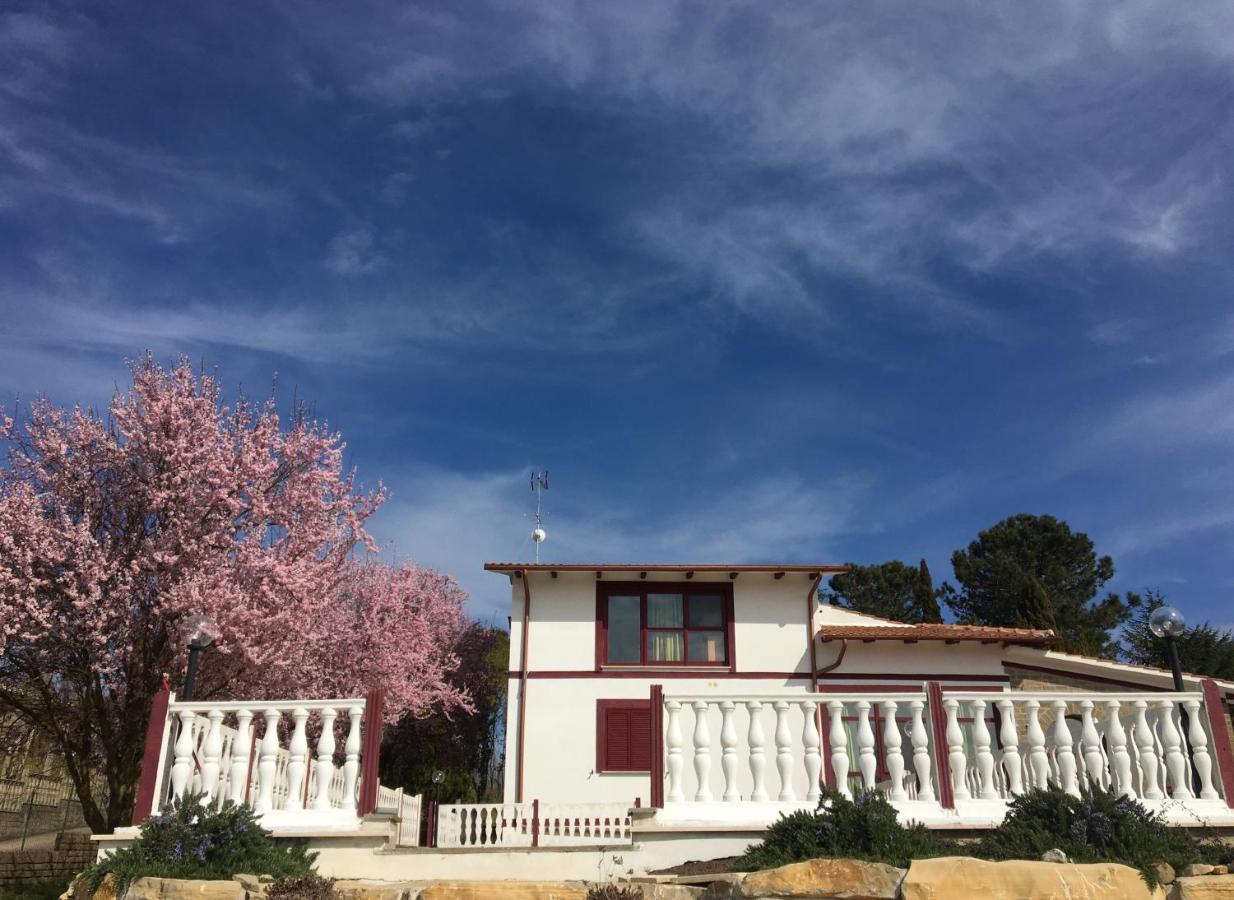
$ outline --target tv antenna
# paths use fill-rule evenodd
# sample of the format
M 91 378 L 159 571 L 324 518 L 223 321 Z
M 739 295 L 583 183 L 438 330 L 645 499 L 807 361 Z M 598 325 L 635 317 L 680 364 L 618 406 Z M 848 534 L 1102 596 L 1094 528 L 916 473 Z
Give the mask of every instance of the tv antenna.
M 542 493 L 549 489 L 548 470 L 537 471 L 533 470 L 530 477 L 530 488 L 536 495 L 536 505 L 535 520 L 536 524 L 531 536 L 535 547 L 535 562 L 540 563 L 540 545 L 546 540 L 547 534 L 542 525 Z

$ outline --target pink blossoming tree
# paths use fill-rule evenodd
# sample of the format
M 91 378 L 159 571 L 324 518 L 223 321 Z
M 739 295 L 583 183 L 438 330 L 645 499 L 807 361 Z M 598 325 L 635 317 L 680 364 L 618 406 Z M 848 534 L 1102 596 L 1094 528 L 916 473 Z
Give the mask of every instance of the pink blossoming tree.
M 449 674 L 459 663 L 450 651 L 464 626 L 463 593 L 450 578 L 416 567 L 356 559 L 375 548 L 364 524 L 385 498 L 382 488 L 365 492 L 343 468 L 340 437 L 299 411 L 284 428 L 273 403 L 223 405 L 215 378 L 196 375 L 185 360 L 168 372 L 148 358 L 132 365 L 132 388 L 115 394 L 108 419 L 79 408 L 67 412 L 39 400 L 20 423 L 0 412 L 0 436 L 9 458 L 0 475 L 0 706 L 62 754 L 92 829 L 107 831 L 130 820 L 150 705 L 165 672 L 178 685 L 186 656 L 176 625 L 190 614 L 205 613 L 218 623 L 220 636 L 204 656 L 195 697 L 291 698 L 359 695 L 372 688 L 385 689 L 387 720 L 469 707 L 467 697 L 451 686 Z

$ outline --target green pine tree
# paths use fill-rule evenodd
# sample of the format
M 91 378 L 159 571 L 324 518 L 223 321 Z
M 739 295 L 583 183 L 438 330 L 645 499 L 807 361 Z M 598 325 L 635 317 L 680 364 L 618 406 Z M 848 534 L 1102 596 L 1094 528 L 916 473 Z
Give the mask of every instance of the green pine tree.
M 1058 634 L 1058 627 L 1050 598 L 1042 585 L 1035 576 L 1030 574 L 1023 580 L 1015 616 L 1017 628 L 1049 629 Z
M 926 560 L 922 558 L 919 565 L 917 580 L 914 586 L 914 600 L 920 617 L 920 621 L 924 623 L 939 623 L 943 622 L 938 600 L 938 596 Z

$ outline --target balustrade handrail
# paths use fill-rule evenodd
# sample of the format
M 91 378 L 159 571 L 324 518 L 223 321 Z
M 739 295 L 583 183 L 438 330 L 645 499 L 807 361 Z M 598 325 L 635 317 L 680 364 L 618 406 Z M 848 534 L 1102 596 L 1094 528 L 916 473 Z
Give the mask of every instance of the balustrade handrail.
M 736 702 L 771 702 L 784 701 L 789 703 L 812 702 L 823 704 L 834 702 L 856 702 L 862 700 L 881 702 L 885 701 L 906 702 L 925 699 L 925 692 L 859 693 L 827 692 L 746 692 L 702 693 L 698 692 L 682 693 L 664 691 L 663 698 L 665 703 L 672 701 L 692 703 L 696 702 L 719 703 L 727 701 Z M 997 696 L 986 692 L 983 697 Z
M 944 697 L 966 702 L 975 700 L 1008 699 L 1017 701 L 1025 700 L 1081 702 L 1087 700 L 1095 703 L 1112 701 L 1131 702 L 1142 700 L 1178 702 L 1203 698 L 1203 691 L 1183 692 L 1156 692 L 1152 691 L 1134 692 L 1044 691 L 1007 690 L 999 692 L 990 692 L 955 690 L 946 687 L 943 691 Z M 879 699 L 886 695 L 875 694 Z
M 301 707 L 309 712 L 346 707 L 353 708 L 362 708 L 365 702 L 364 698 L 340 698 L 338 699 L 312 700 L 228 701 L 171 701 L 170 708 L 175 711 L 204 712 L 221 711 L 225 713 L 242 711 L 255 712 L 263 712 L 268 709 L 276 709 L 287 711 Z

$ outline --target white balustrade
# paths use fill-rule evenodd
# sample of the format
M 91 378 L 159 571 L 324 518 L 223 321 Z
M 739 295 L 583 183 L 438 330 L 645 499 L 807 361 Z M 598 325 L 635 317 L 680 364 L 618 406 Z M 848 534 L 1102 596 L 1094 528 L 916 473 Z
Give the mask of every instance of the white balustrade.
M 916 796 L 918 800 L 930 803 L 935 802 L 935 795 L 932 781 L 929 733 L 924 723 L 925 700 L 913 698 L 910 702 L 911 718 L 910 735 L 913 746 L 914 769 L 916 774 Z
M 217 807 L 226 802 L 250 804 L 258 815 L 287 812 L 300 815 L 308 823 L 313 815 L 332 816 L 340 812 L 355 815 L 358 803 L 363 707 L 362 700 L 326 700 L 322 701 L 281 701 L 275 704 L 236 702 L 172 702 L 169 715 L 178 725 L 172 745 L 172 765 L 158 807 L 174 796 L 203 795 L 205 802 Z M 336 723 L 345 716 L 347 733 L 341 766 L 336 764 Z M 292 725 L 290 737 L 279 731 L 290 716 Z M 309 738 L 315 741 L 313 754 L 309 752 Z
M 882 702 L 884 725 L 883 741 L 889 784 L 887 794 L 889 799 L 895 801 L 905 800 L 907 795 L 904 789 L 904 763 L 901 752 L 902 738 L 896 715 L 898 705 L 895 700 L 889 699 Z
M 1201 720 L 1199 699 L 1192 697 L 1183 702 L 1189 724 L 1188 737 L 1191 748 L 1191 756 L 1199 786 L 1199 795 L 1201 799 L 1220 799 L 1212 779 L 1212 762 L 1207 748 L 1208 738 Z
M 790 802 L 796 799 L 792 783 L 792 737 L 788 722 L 789 702 L 782 700 L 774 702 L 776 718 L 775 740 L 777 749 L 777 768 L 780 780 L 779 802 Z
M 523 803 L 519 804 L 443 804 L 438 807 L 437 846 L 467 849 L 482 849 L 498 847 L 565 847 L 627 845 L 633 843 L 629 805 L 622 803 L 590 804 Z
M 995 702 L 1000 714 L 999 734 L 1002 751 L 1001 763 L 1009 795 L 1018 796 L 1023 792 L 1023 782 L 1022 761 L 1019 753 L 1017 728 L 1014 716 L 1014 704 L 1010 699 L 1000 698 Z
M 1053 736 L 1057 781 L 1066 792 L 1078 797 L 1080 793 L 1071 732 L 1066 719 L 1067 699 L 1056 699 L 1053 703 L 1055 715 Z
M 981 799 L 996 799 L 999 795 L 994 783 L 994 758 L 990 748 L 991 740 L 985 716 L 986 702 L 982 697 L 971 701 L 972 725 L 979 782 L 978 795 Z
M 830 727 L 829 736 L 831 747 L 831 766 L 836 789 L 845 797 L 852 797 L 848 782 L 848 774 L 850 765 L 847 734 L 843 723 L 844 703 L 838 700 L 832 700 L 828 705 L 830 716 Z
M 720 703 L 722 717 L 721 736 L 722 755 L 721 764 L 725 786 L 723 798 L 726 802 L 737 802 L 741 799 L 737 784 L 737 735 L 734 717 L 735 703 L 729 699 Z
M 674 802 L 684 801 L 684 792 L 682 782 L 682 754 L 683 740 L 680 723 L 680 715 L 681 703 L 671 700 L 665 703 L 668 711 L 666 743 L 667 747 L 667 763 L 669 787 L 667 800 Z
M 820 752 L 821 739 L 817 725 L 817 707 L 814 701 L 809 700 L 799 703 L 803 716 L 803 741 L 807 788 L 806 801 L 813 803 L 821 797 L 820 785 L 820 776 L 822 764 Z
M 695 726 L 693 734 L 694 752 L 694 765 L 697 781 L 697 788 L 694 798 L 696 802 L 705 802 L 713 799 L 709 784 L 710 768 L 710 733 L 707 722 L 708 703 L 700 700 L 693 703 L 695 714 Z
M 749 764 L 752 782 L 750 800 L 756 802 L 765 801 L 768 797 L 765 784 L 765 758 L 764 754 L 765 740 L 761 719 L 763 704 L 757 700 L 748 700 L 746 704 L 749 720 L 747 741 L 749 745 Z
M 874 734 L 870 721 L 871 704 L 867 700 L 861 699 L 856 704 L 858 719 L 857 738 L 858 760 L 858 768 L 862 775 L 863 789 L 871 790 L 876 786 L 877 763 L 874 747 L 875 743 Z

